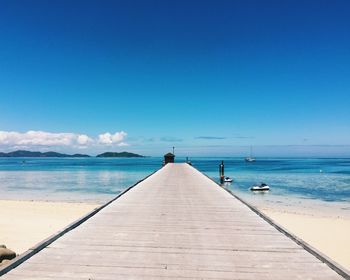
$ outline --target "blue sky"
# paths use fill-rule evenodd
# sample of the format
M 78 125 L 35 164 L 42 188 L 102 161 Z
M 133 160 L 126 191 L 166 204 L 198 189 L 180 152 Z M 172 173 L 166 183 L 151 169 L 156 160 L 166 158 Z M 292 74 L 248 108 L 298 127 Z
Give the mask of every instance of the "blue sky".
M 350 30 L 350 1 L 128 1 L 30 1 L 2 0 L 0 4 L 0 150 L 23 148 L 94 153 L 104 150 L 129 150 L 151 155 L 161 155 L 175 145 L 180 155 L 245 155 L 250 144 L 258 155 L 350 155 Z

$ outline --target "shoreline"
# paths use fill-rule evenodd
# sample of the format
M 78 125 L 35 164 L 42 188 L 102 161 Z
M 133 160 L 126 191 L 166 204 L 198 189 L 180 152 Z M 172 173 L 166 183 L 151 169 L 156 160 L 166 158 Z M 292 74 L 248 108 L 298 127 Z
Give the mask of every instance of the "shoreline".
M 101 205 L 96 203 L 74 202 L 43 201 L 25 200 L 0 200 L 1 217 L 0 222 L 0 244 L 4 244 L 8 248 L 16 252 L 16 254 L 21 254 L 45 239 L 61 230 L 68 225 Z

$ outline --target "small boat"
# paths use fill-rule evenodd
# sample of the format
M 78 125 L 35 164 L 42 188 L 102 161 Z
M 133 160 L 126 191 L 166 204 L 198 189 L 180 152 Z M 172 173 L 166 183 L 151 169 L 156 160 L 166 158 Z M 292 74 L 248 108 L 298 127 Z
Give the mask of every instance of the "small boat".
M 245 160 L 247 162 L 254 162 L 257 160 L 254 158 L 250 157 L 246 157 Z
M 250 146 L 250 156 L 245 158 L 245 161 L 248 162 L 255 162 L 256 160 L 256 159 L 252 157 L 252 146 Z
M 270 187 L 266 184 L 264 183 L 259 184 L 261 185 L 255 185 L 250 188 L 251 191 L 269 191 Z
M 233 179 L 229 177 L 225 177 L 224 180 L 225 183 L 229 183 L 233 182 Z

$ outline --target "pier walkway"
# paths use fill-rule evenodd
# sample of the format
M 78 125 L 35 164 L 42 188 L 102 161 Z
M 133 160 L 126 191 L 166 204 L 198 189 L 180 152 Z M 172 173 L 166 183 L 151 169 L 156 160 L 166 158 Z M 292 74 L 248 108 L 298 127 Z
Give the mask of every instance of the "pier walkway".
M 134 187 L 81 224 L 68 232 L 1 277 L 5 280 L 20 279 L 64 280 L 71 279 L 101 280 L 108 279 L 156 279 L 160 278 L 171 279 L 294 279 L 345 279 L 339 274 L 255 213 L 248 207 L 194 168 L 186 164 L 169 164 Z

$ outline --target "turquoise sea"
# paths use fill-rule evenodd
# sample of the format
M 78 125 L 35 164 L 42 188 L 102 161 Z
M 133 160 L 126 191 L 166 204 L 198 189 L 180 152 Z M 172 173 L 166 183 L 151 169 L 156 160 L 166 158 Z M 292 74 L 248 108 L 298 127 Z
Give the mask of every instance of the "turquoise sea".
M 98 202 L 104 202 L 112 198 L 123 190 L 161 167 L 162 158 L 158 157 L 148 158 L 0 158 L 0 199 L 65 201 Z M 264 182 L 270 185 L 272 191 L 262 196 L 266 197 L 271 196 L 306 198 L 325 201 L 350 202 L 350 159 L 328 158 L 259 158 L 253 163 L 246 163 L 243 158 L 192 158 L 192 165 L 218 182 L 218 166 L 223 159 L 225 166 L 225 174 L 234 178 L 234 183 L 225 186 L 239 195 L 248 196 L 255 196 L 248 189 L 254 183 Z M 177 162 L 186 160 L 179 158 Z

